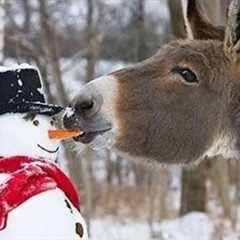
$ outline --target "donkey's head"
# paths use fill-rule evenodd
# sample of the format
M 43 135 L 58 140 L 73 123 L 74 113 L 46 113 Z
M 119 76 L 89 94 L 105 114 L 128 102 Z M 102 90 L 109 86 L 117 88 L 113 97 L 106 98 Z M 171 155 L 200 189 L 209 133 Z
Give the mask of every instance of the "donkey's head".
M 189 163 L 203 158 L 204 156 L 222 154 L 229 157 L 240 151 L 240 75 L 239 71 L 240 41 L 240 0 L 234 0 L 229 8 L 227 26 L 225 30 L 213 26 L 205 20 L 198 9 L 196 0 L 183 1 L 184 16 L 188 35 L 186 40 L 176 41 L 164 46 L 152 57 L 140 63 L 112 73 L 91 82 L 81 89 L 79 94 L 73 101 L 71 105 L 75 114 L 65 114 L 64 123 L 67 128 L 79 128 L 85 132 L 74 140 L 97 147 L 111 145 L 121 153 L 136 159 L 147 159 L 165 163 Z

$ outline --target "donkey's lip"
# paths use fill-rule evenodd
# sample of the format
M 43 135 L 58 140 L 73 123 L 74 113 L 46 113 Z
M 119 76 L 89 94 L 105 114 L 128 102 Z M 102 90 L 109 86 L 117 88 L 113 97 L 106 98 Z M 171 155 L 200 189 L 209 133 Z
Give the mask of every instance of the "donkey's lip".
M 78 136 L 73 138 L 75 141 L 80 142 L 84 144 L 88 144 L 94 140 L 98 135 L 101 135 L 111 130 L 113 128 L 105 128 L 107 129 L 103 129 L 94 131 L 83 132 Z

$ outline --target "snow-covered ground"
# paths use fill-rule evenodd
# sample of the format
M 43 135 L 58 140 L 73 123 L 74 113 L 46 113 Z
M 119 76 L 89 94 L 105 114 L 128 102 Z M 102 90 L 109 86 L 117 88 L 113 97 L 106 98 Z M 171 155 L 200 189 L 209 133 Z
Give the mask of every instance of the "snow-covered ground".
M 160 224 L 154 224 L 153 228 L 153 232 L 151 235 L 149 224 L 142 222 L 135 222 L 128 220 L 120 222 L 115 220 L 111 218 L 101 219 L 97 219 L 92 222 L 91 229 L 91 240 L 104 240 L 108 239 L 115 240 L 148 240 L 152 239 L 169 240 L 212 240 L 214 235 L 214 225 L 208 216 L 204 214 L 200 213 L 192 213 L 182 218 L 170 221 L 167 221 Z
M 222 229 L 217 228 L 215 223 L 208 215 L 201 213 L 195 212 L 187 215 L 181 218 L 174 220 L 165 221 L 162 223 L 155 223 L 152 228 L 153 229 L 152 234 L 149 226 L 147 223 L 128 220 L 117 220 L 109 217 L 101 219 L 96 219 L 91 222 L 91 240 L 149 240 L 155 240 L 153 239 L 162 240 L 240 240 L 240 233 L 234 232 L 230 229 L 227 231 L 225 231 L 221 234 Z

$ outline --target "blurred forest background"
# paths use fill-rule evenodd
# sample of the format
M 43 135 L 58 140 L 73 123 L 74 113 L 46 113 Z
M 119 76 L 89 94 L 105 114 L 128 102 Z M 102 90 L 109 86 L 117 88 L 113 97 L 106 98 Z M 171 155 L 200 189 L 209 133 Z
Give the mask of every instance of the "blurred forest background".
M 0 21 L 0 47 L 1 51 L 0 60 L 2 64 L 7 65 L 26 62 L 31 63 L 39 67 L 44 81 L 44 87 L 49 102 L 61 104 L 67 106 L 68 102 L 78 91 L 81 85 L 101 75 L 142 60 L 152 55 L 164 44 L 176 38 L 184 38 L 185 34 L 180 0 L 27 0 L 1 0 Z M 121 158 L 111 151 L 103 150 L 95 152 L 86 147 L 80 151 L 71 151 L 76 148 L 70 143 L 66 142 L 63 147 L 63 152 L 60 157 L 63 165 L 78 188 L 82 201 L 82 211 L 88 222 L 91 235 L 99 240 L 108 238 L 121 240 L 126 239 L 178 239 L 173 237 L 165 238 L 160 225 L 167 220 L 176 219 L 189 213 L 198 211 L 207 214 L 214 223 L 213 239 L 225 239 L 226 234 L 232 234 L 239 237 L 240 225 L 240 162 L 234 159 L 226 161 L 220 157 L 216 159 L 207 159 L 198 166 L 183 170 L 181 166 L 161 167 L 155 169 Z M 225 22 L 225 12 L 230 0 L 199 0 L 209 20 L 215 24 L 222 26 Z M 135 225 L 133 234 L 120 237 L 118 230 L 110 231 L 112 225 L 102 225 L 105 219 L 110 218 L 123 226 L 130 226 L 127 220 L 143 224 L 138 229 Z M 111 235 L 99 235 L 97 238 L 95 232 L 98 227 L 102 232 L 109 231 Z M 141 229 L 148 232 L 146 236 L 142 234 Z M 199 239 L 197 238 L 181 238 L 185 239 Z

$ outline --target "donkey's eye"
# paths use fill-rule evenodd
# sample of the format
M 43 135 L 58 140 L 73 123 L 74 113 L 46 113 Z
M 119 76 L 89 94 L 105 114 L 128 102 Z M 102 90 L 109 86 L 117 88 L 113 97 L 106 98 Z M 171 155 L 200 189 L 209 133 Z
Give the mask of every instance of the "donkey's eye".
M 176 73 L 180 74 L 184 81 L 188 83 L 188 84 L 192 84 L 199 83 L 199 81 L 195 73 L 192 71 L 190 69 L 177 66 L 173 70 L 174 73 Z

